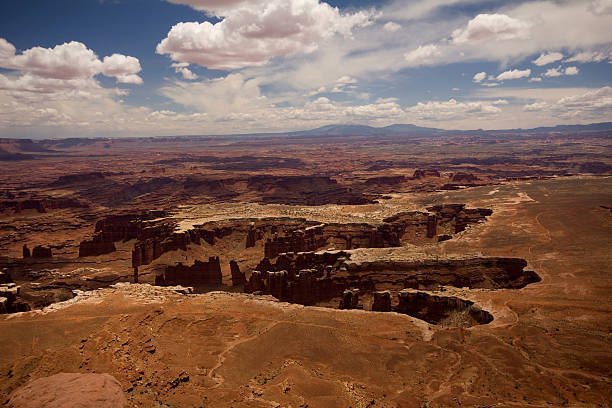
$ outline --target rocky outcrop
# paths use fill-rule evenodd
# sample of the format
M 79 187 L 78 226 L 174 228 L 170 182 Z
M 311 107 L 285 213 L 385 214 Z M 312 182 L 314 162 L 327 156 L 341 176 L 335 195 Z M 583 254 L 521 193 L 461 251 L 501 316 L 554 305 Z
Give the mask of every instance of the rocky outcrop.
M 160 231 L 158 236 L 151 232 L 151 237 L 142 239 L 136 242 L 132 251 L 132 267 L 136 268 L 142 265 L 148 265 L 165 253 L 178 250 L 186 251 L 189 244 L 193 243 L 200 244 L 199 234 L 195 234 L 191 231 L 179 233 L 174 233 L 170 232 L 173 227 L 165 231 Z
M 342 298 L 339 304 L 339 309 L 344 309 L 346 310 L 351 309 L 355 309 L 359 308 L 359 293 L 360 293 L 359 289 L 348 289 L 343 292 Z M 363 308 L 363 306 L 360 307 Z
M 353 275 L 366 276 L 375 284 L 380 283 L 399 285 L 408 288 L 428 290 L 437 288 L 442 285 L 447 286 L 492 289 L 518 289 L 532 283 L 539 282 L 540 278 L 535 272 L 523 270 L 528 265 L 525 260 L 518 258 L 506 258 L 485 257 L 479 258 L 436 260 L 410 261 L 379 261 L 356 263 L 347 263 L 349 273 Z
M 391 291 L 377 291 L 373 293 L 373 298 L 372 311 L 379 312 L 391 312 Z
M 476 176 L 470 173 L 459 172 L 452 175 L 451 181 L 455 183 L 465 183 L 469 184 L 474 183 L 474 182 L 480 180 Z
M 101 172 L 90 172 L 86 173 L 80 173 L 64 175 L 59 177 L 51 186 L 61 186 L 73 184 L 84 183 L 95 183 L 100 181 L 105 178 L 105 174 Z
M 0 201 L 0 212 L 2 212 L 10 209 L 17 213 L 27 210 L 35 210 L 40 213 L 46 213 L 50 210 L 72 208 L 89 208 L 88 204 L 77 199 L 73 198 L 62 198 L 47 197 L 43 198 L 36 198 L 22 199 L 4 200 Z
M 52 249 L 48 247 L 42 246 L 37 246 L 33 248 L 32 254 L 32 258 L 41 259 L 48 258 L 52 258 Z
M 211 257 L 207 262 L 195 261 L 194 265 L 188 266 L 180 264 L 173 266 L 168 266 L 162 274 L 155 277 L 155 285 L 160 286 L 220 286 L 222 282 L 222 275 L 219 258 L 217 257 Z
M 413 174 L 412 178 L 416 180 L 417 180 L 430 177 L 434 177 L 438 178 L 442 176 L 440 174 L 438 170 L 422 169 L 417 169 Z
M 241 272 L 238 263 L 234 261 L 230 261 L 230 269 L 232 281 L 232 285 L 235 286 L 244 285 L 246 282 L 246 280 L 244 272 Z
M 417 244 L 436 241 L 439 234 L 446 235 L 453 234 L 464 230 L 468 225 L 482 221 L 493 212 L 487 209 L 466 209 L 464 204 L 450 204 L 427 208 L 429 212 L 420 212 L 416 211 L 400 213 L 386 219 L 378 226 L 367 224 L 338 224 L 334 223 L 315 225 L 284 232 L 284 235 L 277 234 L 267 239 L 264 245 L 264 256 L 271 259 L 280 254 L 290 252 L 307 252 L 330 248 L 341 250 L 347 250 L 361 248 L 373 248 L 398 247 L 406 243 Z
M 12 282 L 0 284 L 0 314 L 7 313 L 13 313 L 29 311 L 30 307 L 19 298 L 21 290 L 20 286 L 18 286 Z
M 128 404 L 121 385 L 115 378 L 108 374 L 97 374 L 61 373 L 55 375 L 34 380 L 13 392 L 8 403 L 8 407 L 15 408 L 75 408 L 79 407 L 96 408 L 127 408 Z
M 165 216 L 165 212 L 161 211 L 150 211 L 112 215 L 97 221 L 95 227 L 93 237 L 90 239 L 82 241 L 79 246 L 79 257 L 98 256 L 114 252 L 116 249 L 115 242 L 126 241 L 139 238 L 147 227 L 147 222 L 151 220 Z
M 318 302 L 341 296 L 344 290 L 349 288 L 350 284 L 346 277 L 346 269 L 343 265 L 349 255 L 340 251 L 316 253 L 312 252 L 304 253 L 289 253 L 280 255 L 274 265 L 265 257 L 250 276 L 245 286 L 245 292 L 252 293 L 270 294 L 282 301 L 307 305 L 312 305 Z
M 399 302 L 396 311 L 400 313 L 404 313 L 428 322 L 432 324 L 439 324 L 457 327 L 468 327 L 478 324 L 486 324 L 493 321 L 493 316 L 474 305 L 471 301 L 450 296 L 439 296 L 411 290 L 403 290 L 398 293 Z
M 24 244 L 22 249 L 22 253 L 23 259 L 30 258 L 31 256 L 31 252 L 27 245 L 28 244 Z

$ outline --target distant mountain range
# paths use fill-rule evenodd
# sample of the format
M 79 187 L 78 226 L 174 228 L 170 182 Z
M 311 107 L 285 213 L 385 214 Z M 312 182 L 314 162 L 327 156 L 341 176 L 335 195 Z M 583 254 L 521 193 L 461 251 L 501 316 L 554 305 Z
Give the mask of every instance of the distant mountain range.
M 340 136 L 371 135 L 413 134 L 417 133 L 422 134 L 430 134 L 434 133 L 443 134 L 449 131 L 433 128 L 421 127 L 410 124 L 397 124 L 380 128 L 363 125 L 346 125 L 339 124 L 335 125 L 329 125 L 314 129 L 287 133 L 292 136 Z
M 542 127 L 527 129 L 483 130 L 447 130 L 435 128 L 422 127 L 410 124 L 396 124 L 385 127 L 374 127 L 363 125 L 344 125 L 340 124 L 324 126 L 319 128 L 308 130 L 285 133 L 278 133 L 279 135 L 284 134 L 291 136 L 341 136 L 372 135 L 405 135 L 416 134 L 423 135 L 427 134 L 436 135 L 434 134 L 442 135 L 450 133 L 456 134 L 477 132 L 490 134 L 501 133 L 522 133 L 545 132 L 590 131 L 601 131 L 612 130 L 612 122 L 599 123 L 584 125 L 561 125 L 553 127 Z

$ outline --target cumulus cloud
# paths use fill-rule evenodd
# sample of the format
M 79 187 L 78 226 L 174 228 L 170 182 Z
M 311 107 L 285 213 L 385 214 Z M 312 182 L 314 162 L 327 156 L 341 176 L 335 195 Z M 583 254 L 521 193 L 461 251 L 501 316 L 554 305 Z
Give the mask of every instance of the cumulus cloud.
M 540 77 L 532 77 L 534 78 L 530 78 L 528 82 L 541 82 L 542 80 L 542 78 Z
M 430 45 L 420 46 L 416 49 L 408 53 L 404 56 L 407 63 L 412 66 L 422 65 L 426 65 L 434 63 L 437 57 L 442 54 L 437 45 L 431 44 Z
M 536 60 L 532 61 L 535 65 L 540 66 L 544 66 L 560 60 L 565 56 L 561 53 L 557 52 L 551 52 L 549 53 L 542 53 Z
M 387 22 L 383 27 L 384 30 L 388 32 L 396 32 L 401 29 L 402 26 L 400 24 L 390 21 L 391 22 Z
M 119 83 L 142 84 L 142 79 L 137 75 L 141 70 L 141 66 L 138 59 L 130 56 L 126 56 L 119 54 L 114 54 L 111 56 L 104 57 L 101 72 L 106 76 L 115 77 Z
M 457 44 L 474 43 L 492 41 L 522 39 L 526 39 L 530 37 L 530 30 L 531 24 L 509 16 L 504 14 L 480 14 L 470 21 L 465 28 L 455 30 L 452 34 L 452 41 Z
M 53 48 L 34 47 L 16 55 L 14 46 L 3 39 L 0 39 L 0 67 L 11 70 L 16 70 L 43 78 L 50 78 L 60 80 L 69 80 L 81 78 L 90 78 L 101 73 L 107 76 L 116 78 L 119 83 L 142 83 L 141 79 L 137 74 L 142 70 L 137 58 L 116 54 L 106 57 L 101 61 L 93 51 L 89 49 L 82 43 L 74 41 L 58 45 Z
M 574 66 L 569 66 L 571 67 L 567 67 L 564 72 L 566 74 L 564 75 L 569 75 L 571 76 L 576 75 L 579 73 L 579 69 L 578 68 Z
M 467 115 L 476 116 L 487 116 L 499 114 L 502 110 L 490 102 L 476 101 L 478 102 L 459 102 L 453 98 L 446 101 L 441 102 L 435 101 L 430 101 L 426 103 L 419 102 L 417 105 L 407 108 L 406 111 L 421 120 L 431 120 L 436 121 L 449 120 L 461 118 Z
M 349 38 L 355 28 L 371 25 L 374 17 L 373 12 L 361 11 L 351 14 L 342 14 L 339 10 L 317 0 L 304 0 L 232 1 L 228 2 L 212 1 L 192 1 L 186 0 L 174 2 L 190 5 L 198 9 L 211 11 L 222 20 L 214 24 L 207 22 L 181 22 L 172 27 L 166 38 L 159 43 L 156 50 L 160 54 L 168 54 L 176 62 L 194 63 L 213 69 L 229 70 L 267 64 L 273 57 L 283 57 L 314 52 L 322 42 L 338 34 Z
M 496 79 L 500 81 L 516 79 L 525 78 L 530 76 L 531 75 L 531 71 L 530 69 L 522 70 L 515 69 L 513 70 L 505 71 L 497 76 Z
M 482 72 L 475 74 L 473 78 L 473 82 L 477 83 L 481 83 L 482 81 L 486 79 L 487 76 L 486 72 Z
M 556 67 L 558 68 L 551 68 L 546 71 L 543 75 L 547 77 L 558 77 L 563 75 L 563 72 L 562 72 L 560 67 Z
M 99 74 L 116 78 L 118 83 L 141 84 L 142 80 L 137 74 L 142 70 L 138 59 L 116 53 L 101 60 L 95 53 L 80 42 L 69 42 L 51 48 L 35 47 L 17 53 L 14 46 L 4 39 L 0 39 L 0 67 L 8 70 L 0 75 L 0 128 L 8 128 L 15 129 L 30 126 L 44 126 L 49 129 L 59 127 L 82 130 L 88 128 L 103 129 L 107 130 L 128 122 L 126 115 L 131 115 L 138 110 L 125 107 L 120 99 L 126 95 L 127 91 L 115 88 L 103 88 L 96 78 Z
M 198 79 L 198 75 L 194 73 L 188 68 L 190 64 L 188 63 L 173 63 L 171 66 L 174 68 L 176 73 L 180 73 L 184 79 L 191 80 L 193 80 Z

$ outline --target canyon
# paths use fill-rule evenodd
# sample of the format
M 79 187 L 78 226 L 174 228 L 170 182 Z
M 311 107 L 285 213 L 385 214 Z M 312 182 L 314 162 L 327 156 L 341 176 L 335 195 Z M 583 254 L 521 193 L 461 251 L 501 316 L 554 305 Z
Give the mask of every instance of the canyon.
M 529 134 L 456 133 L 439 136 L 362 135 L 219 137 L 48 140 L 25 143 L 3 140 L 13 156 L 0 160 L 0 359 L 0 395 L 3 402 L 15 404 L 27 384 L 48 390 L 61 373 L 109 374 L 99 389 L 121 390 L 129 406 L 281 406 L 340 407 L 485 406 L 507 401 L 510 406 L 605 406 L 610 390 L 609 315 L 608 242 L 611 234 L 609 137 L 601 131 L 567 132 L 542 131 Z

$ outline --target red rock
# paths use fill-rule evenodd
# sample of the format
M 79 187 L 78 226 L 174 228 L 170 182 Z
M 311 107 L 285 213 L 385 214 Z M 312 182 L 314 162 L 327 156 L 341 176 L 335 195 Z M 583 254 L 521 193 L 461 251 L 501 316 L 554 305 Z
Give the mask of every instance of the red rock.
M 222 281 L 222 274 L 220 264 L 219 257 L 210 257 L 208 262 L 195 261 L 194 265 L 188 266 L 180 264 L 173 266 L 168 266 L 163 274 L 155 276 L 155 285 L 162 286 L 172 286 L 181 285 L 185 286 L 202 285 L 221 285 Z
M 30 382 L 26 385 L 12 393 L 8 406 L 14 408 L 126 408 L 128 404 L 120 383 L 115 378 L 108 374 L 95 374 L 61 373 L 52 376 L 38 379 Z
M 373 293 L 374 300 L 372 307 L 372 311 L 383 312 L 387 312 L 391 311 L 391 295 L 390 291 L 378 291 Z
M 232 285 L 235 286 L 243 285 L 246 281 L 244 272 L 241 272 L 239 266 L 236 261 L 231 261 L 230 264 L 230 268 L 232 281 Z
M 34 248 L 32 252 L 32 257 L 35 258 L 52 258 L 52 252 L 51 248 L 47 247 L 39 246 L 34 247 Z

